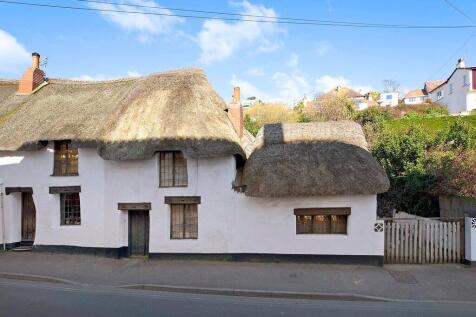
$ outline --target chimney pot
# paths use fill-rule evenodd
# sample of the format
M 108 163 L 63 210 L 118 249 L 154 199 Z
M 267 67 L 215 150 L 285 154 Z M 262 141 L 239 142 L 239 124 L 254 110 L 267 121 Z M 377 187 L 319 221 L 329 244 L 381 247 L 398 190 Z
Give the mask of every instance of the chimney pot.
M 457 63 L 456 68 L 463 68 L 465 67 L 465 63 L 464 58 L 460 57 L 462 58 L 459 58 Z
M 239 86 L 235 86 L 233 89 L 233 93 L 232 100 L 233 103 L 240 103 L 240 88 Z
M 233 92 L 232 101 L 228 106 L 228 116 L 235 130 L 241 139 L 243 135 L 244 130 L 243 113 L 243 109 L 240 102 L 240 87 L 237 86 L 233 88 Z
M 40 54 L 36 52 L 35 52 L 33 53 L 32 54 L 32 68 L 35 69 L 40 68 Z

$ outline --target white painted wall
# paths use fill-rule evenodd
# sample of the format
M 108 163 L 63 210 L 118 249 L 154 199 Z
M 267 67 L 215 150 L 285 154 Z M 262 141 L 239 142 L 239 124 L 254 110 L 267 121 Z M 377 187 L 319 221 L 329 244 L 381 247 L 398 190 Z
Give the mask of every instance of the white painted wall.
M 449 81 L 437 89 L 431 92 L 430 96 L 433 101 L 446 105 L 450 114 L 465 114 L 476 108 L 476 91 L 472 90 L 472 81 L 471 70 L 465 69 L 457 69 Z M 439 91 L 443 91 L 443 97 L 439 99 L 437 95 Z M 452 85 L 453 90 L 450 93 L 450 85 Z M 467 80 L 465 84 L 464 80 L 464 76 L 466 76 Z
M 407 105 L 415 105 L 420 104 L 426 101 L 428 97 L 426 96 L 420 96 L 416 97 L 405 97 L 404 99 L 404 103 Z
M 472 221 L 476 219 L 476 218 L 472 218 L 466 217 L 465 220 L 465 258 L 467 261 L 474 262 L 476 261 L 476 228 L 472 228 Z
M 398 96 L 399 96 L 398 92 L 394 92 L 392 93 L 381 93 L 379 97 L 378 103 L 383 107 L 389 106 L 394 107 L 398 105 Z
M 383 255 L 383 234 L 374 232 L 373 227 L 376 220 L 376 195 L 312 197 L 268 199 L 247 197 L 232 190 L 231 185 L 234 178 L 235 164 L 233 156 L 211 159 L 188 159 L 188 188 L 158 188 L 158 158 L 134 161 L 105 161 L 99 157 L 94 149 L 80 149 L 79 177 L 51 177 L 53 162 L 52 148 L 39 151 L 15 153 L 23 158 L 18 164 L 0 165 L 0 179 L 9 187 L 24 186 L 33 188 L 33 196 L 37 212 L 37 227 L 35 245 L 66 245 L 100 247 L 119 247 L 128 245 L 128 219 L 126 211 L 117 211 L 118 202 L 151 202 L 150 219 L 150 241 L 149 248 L 151 253 L 255 253 L 306 254 Z M 306 207 L 352 207 L 352 212 L 348 219 L 348 235 L 296 235 L 294 209 Z M 201 196 L 202 203 L 198 206 L 198 240 L 170 240 L 170 206 L 164 203 L 164 196 Z M 70 186 L 81 185 L 81 226 L 60 226 L 59 195 L 49 195 L 49 186 Z M 12 194 L 5 197 L 7 221 L 7 242 L 20 242 L 21 205 L 20 194 Z

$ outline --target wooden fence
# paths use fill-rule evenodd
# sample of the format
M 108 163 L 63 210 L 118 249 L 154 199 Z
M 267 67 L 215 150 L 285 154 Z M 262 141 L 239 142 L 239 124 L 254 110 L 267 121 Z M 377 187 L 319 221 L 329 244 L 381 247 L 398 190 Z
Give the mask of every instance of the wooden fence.
M 409 220 L 395 219 L 390 220 L 385 220 L 385 225 L 384 229 L 385 237 L 385 263 L 392 263 L 424 264 L 429 263 L 460 263 L 464 258 L 464 219 L 453 220 L 449 221 L 445 220 L 427 220 L 413 219 Z

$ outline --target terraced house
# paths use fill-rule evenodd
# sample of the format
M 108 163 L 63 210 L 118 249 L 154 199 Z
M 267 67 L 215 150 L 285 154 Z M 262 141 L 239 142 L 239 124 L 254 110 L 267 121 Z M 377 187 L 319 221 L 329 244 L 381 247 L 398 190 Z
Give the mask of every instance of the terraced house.
M 58 79 L 46 79 L 39 67 L 39 55 L 34 53 L 32 66 L 19 81 L 0 81 L 0 123 L 1 243 L 10 248 L 29 244 L 37 251 L 85 252 L 113 256 L 148 255 L 152 257 L 189 255 L 245 257 L 300 257 L 330 261 L 352 261 L 378 264 L 382 262 L 384 239 L 380 224 L 376 219 L 376 194 L 388 190 L 388 180 L 383 170 L 369 152 L 361 127 L 353 122 L 266 125 L 255 138 L 243 129 L 243 117 L 238 88 L 234 90 L 233 101 L 227 105 L 211 87 L 202 71 L 195 69 L 176 70 L 142 77 L 98 82 L 86 82 Z

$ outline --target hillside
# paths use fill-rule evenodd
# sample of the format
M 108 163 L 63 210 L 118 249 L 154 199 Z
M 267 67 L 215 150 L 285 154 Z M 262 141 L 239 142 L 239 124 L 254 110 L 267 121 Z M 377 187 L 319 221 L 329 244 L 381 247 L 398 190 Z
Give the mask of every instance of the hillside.
M 465 122 L 470 123 L 474 127 L 476 127 L 476 115 L 472 115 L 470 116 L 462 116 L 464 117 L 454 116 L 433 117 L 425 118 L 405 118 L 390 120 L 385 123 L 386 127 L 393 132 L 397 132 L 404 133 L 408 131 L 411 127 L 418 127 L 427 133 L 433 136 L 440 131 L 447 130 L 454 122 L 460 118 Z

